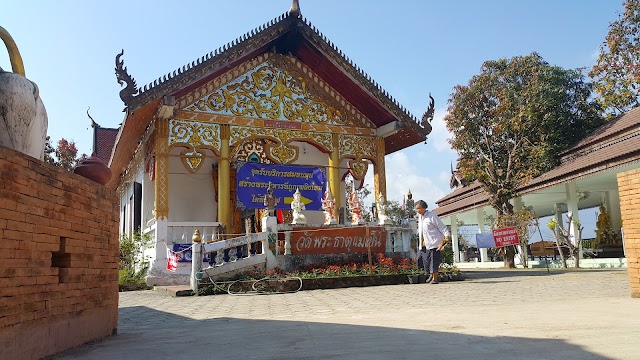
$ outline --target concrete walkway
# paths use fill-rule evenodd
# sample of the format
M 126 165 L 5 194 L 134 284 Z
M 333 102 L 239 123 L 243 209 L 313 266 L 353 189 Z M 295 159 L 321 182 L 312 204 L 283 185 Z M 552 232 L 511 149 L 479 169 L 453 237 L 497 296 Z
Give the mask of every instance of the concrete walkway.
M 119 331 L 117 335 L 61 354 L 54 359 L 329 359 L 584 359 L 640 359 L 640 299 L 631 299 L 626 270 L 551 271 L 541 270 L 485 270 L 465 272 L 469 280 L 458 282 L 307 291 L 282 295 L 171 297 L 150 291 L 120 293 Z

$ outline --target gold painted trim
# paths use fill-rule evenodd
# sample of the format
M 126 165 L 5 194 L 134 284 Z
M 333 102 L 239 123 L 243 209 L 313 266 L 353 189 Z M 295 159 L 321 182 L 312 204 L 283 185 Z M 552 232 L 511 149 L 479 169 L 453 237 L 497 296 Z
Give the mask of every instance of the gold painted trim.
M 375 163 L 378 159 L 376 155 L 378 151 L 377 146 L 378 145 L 377 140 L 380 137 L 342 134 L 338 134 L 339 152 L 339 158 L 341 162 L 347 159 L 352 159 L 357 161 L 370 160 Z
M 221 125 L 220 129 L 221 141 L 221 156 L 218 163 L 218 189 L 216 189 L 218 196 L 218 221 L 222 223 L 223 228 L 225 232 L 230 229 L 231 221 L 231 207 L 230 160 L 230 154 L 229 139 L 230 131 L 228 125 Z
M 264 121 L 270 119 L 259 119 L 221 114 L 200 113 L 182 110 L 176 112 L 176 116 L 172 119 L 184 121 L 193 121 L 205 123 L 225 124 L 237 126 L 243 126 L 259 128 L 265 128 Z M 320 124 L 296 123 L 301 125 L 300 130 L 308 131 L 349 134 L 354 135 L 375 136 L 376 132 L 375 129 L 364 128 L 360 127 L 344 126 Z
M 169 121 L 157 119 L 156 122 L 156 141 L 155 145 L 156 161 L 156 176 L 154 184 L 155 188 L 154 213 L 156 219 L 164 219 L 168 218 L 168 197 L 169 193 L 168 160 L 168 143 Z
M 374 165 L 374 195 L 377 199 L 382 195 L 384 199 L 387 199 L 386 182 L 385 147 L 385 143 L 383 137 L 378 137 L 376 140 L 377 146 L 377 150 L 376 154 L 377 159 Z

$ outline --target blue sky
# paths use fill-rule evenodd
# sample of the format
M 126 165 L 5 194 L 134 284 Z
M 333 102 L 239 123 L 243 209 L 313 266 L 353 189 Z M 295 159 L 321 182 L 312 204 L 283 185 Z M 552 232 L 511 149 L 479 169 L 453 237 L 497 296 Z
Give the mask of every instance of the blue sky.
M 401 201 L 403 196 L 410 188 L 416 199 L 425 199 L 433 209 L 436 201 L 449 192 L 449 166 L 457 158 L 446 142 L 448 135 L 442 121 L 453 86 L 467 83 L 484 61 L 537 52 L 549 63 L 567 68 L 590 67 L 594 64 L 610 23 L 622 9 L 621 1 L 563 0 L 516 1 L 510 0 L 462 1 L 300 0 L 301 13 L 349 57 L 418 118 L 426 110 L 428 92 L 436 100 L 436 116 L 427 145 L 420 144 L 386 157 L 388 198 Z M 23 57 L 27 77 L 38 84 L 49 116 L 49 134 L 54 142 L 63 137 L 76 142 L 80 152 L 91 153 L 92 134 L 86 112 L 88 107 L 93 118 L 103 127 L 116 127 L 123 121 L 122 104 L 119 95 L 120 87 L 114 76 L 114 58 L 123 48 L 125 65 L 141 86 L 185 65 L 288 10 L 291 0 L 199 1 L 119 1 L 97 2 L 61 0 L 57 1 L 15 1 L 3 3 L 0 24 L 12 34 Z M 0 50 L 0 67 L 9 71 L 10 65 L 6 51 Z

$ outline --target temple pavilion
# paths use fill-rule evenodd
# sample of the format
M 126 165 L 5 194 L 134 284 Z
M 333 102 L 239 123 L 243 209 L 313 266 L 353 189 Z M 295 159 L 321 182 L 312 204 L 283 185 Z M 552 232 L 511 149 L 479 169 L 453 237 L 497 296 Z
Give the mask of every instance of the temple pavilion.
M 239 165 L 247 162 L 295 166 L 316 166 L 326 170 L 326 180 L 336 201 L 336 214 L 345 206 L 345 177 L 351 176 L 360 187 L 371 164 L 374 172 L 374 195 L 386 199 L 385 156 L 424 141 L 431 130 L 433 104 L 420 120 L 412 115 L 301 15 L 298 1 L 294 0 L 289 11 L 216 50 L 164 75 L 149 85 L 139 87 L 124 65 L 123 53 L 116 55 L 116 77 L 123 87 L 120 96 L 125 105 L 125 117 L 117 135 L 109 163 L 113 176 L 108 186 L 121 194 L 121 232 L 127 234 L 137 231 L 150 234 L 159 243 L 190 242 L 193 227 L 204 229 L 203 237 L 213 235 L 216 227 L 226 234 L 244 233 L 257 223 L 245 221 L 253 216 L 256 209 L 237 207 L 236 174 Z M 306 210 L 308 223 L 323 224 L 322 211 Z M 158 245 L 151 257 L 164 260 L 164 247 Z

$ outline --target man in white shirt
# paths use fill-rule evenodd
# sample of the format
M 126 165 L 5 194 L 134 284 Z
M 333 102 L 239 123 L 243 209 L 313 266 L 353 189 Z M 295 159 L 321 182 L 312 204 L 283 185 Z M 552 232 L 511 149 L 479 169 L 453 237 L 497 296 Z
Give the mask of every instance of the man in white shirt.
M 433 213 L 427 210 L 427 206 L 426 202 L 422 200 L 418 200 L 415 205 L 415 209 L 418 214 L 418 230 L 420 249 L 418 255 L 418 259 L 422 259 L 423 264 L 427 275 L 427 283 L 438 284 L 438 272 L 441 261 L 441 252 L 450 236 L 450 232 L 446 225 Z

